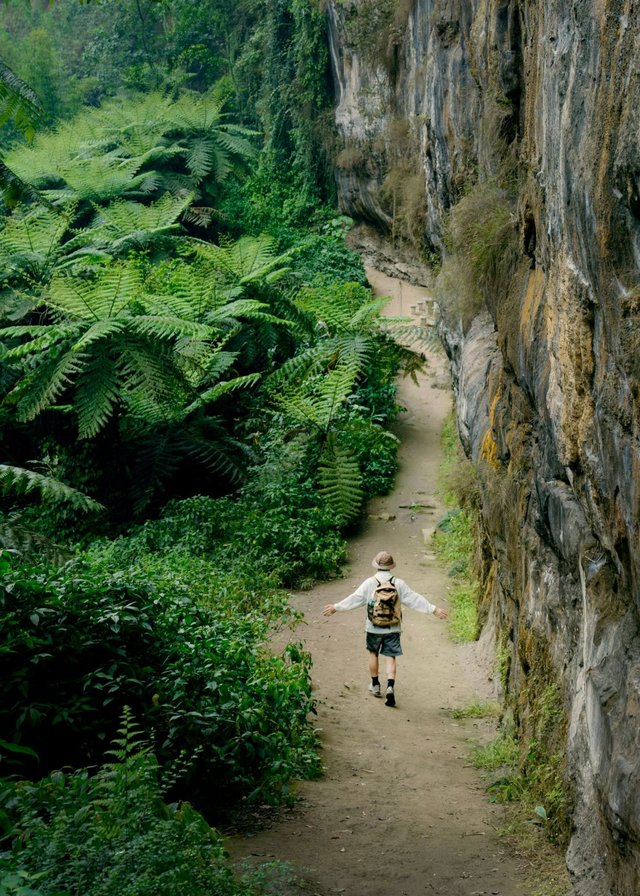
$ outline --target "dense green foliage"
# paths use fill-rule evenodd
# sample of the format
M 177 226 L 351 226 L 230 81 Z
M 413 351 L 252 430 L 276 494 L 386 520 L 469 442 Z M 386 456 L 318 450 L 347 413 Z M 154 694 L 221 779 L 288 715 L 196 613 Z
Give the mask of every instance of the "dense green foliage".
M 251 896 L 259 891 L 248 881 L 235 879 L 228 866 L 220 837 L 189 804 L 169 804 L 165 801 L 166 789 L 160 785 L 156 759 L 140 741 L 138 732 L 126 712 L 125 725 L 115 743 L 111 761 L 103 765 L 92 778 L 86 770 L 64 774 L 58 771 L 35 783 L 27 782 L 7 784 L 0 796 L 0 811 L 6 826 L 10 826 L 15 845 L 12 853 L 0 858 L 0 891 L 28 896 L 173 896 L 180 891 L 196 896 Z
M 2 145 L 21 194 L 6 192 L 0 227 L 0 697 L 2 784 L 0 821 L 12 850 L 0 862 L 0 890 L 27 896 L 190 893 L 229 896 L 258 892 L 257 885 L 232 878 L 217 837 L 185 799 L 212 822 L 238 807 L 291 799 L 293 781 L 319 773 L 309 657 L 288 630 L 298 622 L 282 590 L 338 574 L 345 559 L 344 534 L 359 523 L 368 497 L 388 491 L 395 475 L 397 440 L 387 430 L 397 412 L 394 376 L 415 373 L 422 361 L 392 338 L 405 324 L 382 316 L 384 301 L 372 298 L 360 259 L 345 245 L 350 222 L 332 208 L 330 98 L 325 14 L 315 0 L 204 0 L 128 0 L 35 4 L 15 1 L 5 9 L 0 55 L 36 89 L 49 118 L 29 144 L 17 136 L 18 111 Z M 127 721 L 116 763 L 105 762 L 124 715 Z M 147 747 L 130 738 L 132 716 Z
M 118 0 L 116 8 L 110 0 L 94 0 L 83 5 L 76 0 L 59 0 L 54 4 L 31 3 L 26 0 L 12 0 L 1 14 L 0 55 L 38 94 L 51 120 L 70 117 L 84 104 L 95 106 L 123 91 L 148 91 L 186 86 L 201 92 L 221 82 L 237 121 L 264 134 L 265 149 L 257 174 L 247 186 L 245 196 L 259 199 L 259 228 L 282 223 L 284 218 L 306 225 L 310 214 L 334 195 L 330 157 L 333 140 L 331 116 L 332 96 L 325 14 L 317 0 L 239 0 L 233 3 L 222 0 Z M 244 228 L 256 213 L 244 209 L 242 214 Z
M 195 605 L 177 569 L 170 578 L 168 569 L 108 573 L 97 564 L 72 563 L 54 575 L 22 571 L 6 576 L 2 608 L 0 716 L 4 733 L 38 753 L 38 770 L 94 764 L 114 735 L 123 705 L 128 703 L 142 722 L 165 769 L 174 769 L 177 791 L 211 810 L 249 792 L 263 799 L 281 796 L 281 786 L 292 777 L 305 776 L 317 768 L 313 736 L 305 722 L 312 705 L 308 680 L 308 657 L 292 644 L 278 657 L 260 648 L 270 625 L 287 618 L 285 605 L 263 578 L 255 577 L 254 589 L 262 588 L 252 607 L 236 605 L 234 590 L 215 580 L 213 566 L 201 568 L 216 596 L 208 608 Z

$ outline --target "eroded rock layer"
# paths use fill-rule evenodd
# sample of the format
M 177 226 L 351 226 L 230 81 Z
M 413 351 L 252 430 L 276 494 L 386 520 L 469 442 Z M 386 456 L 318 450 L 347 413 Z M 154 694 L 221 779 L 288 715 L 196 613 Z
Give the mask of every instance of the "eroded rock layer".
M 449 252 L 445 236 L 448 211 L 482 183 L 497 183 L 510 196 L 515 252 L 505 277 L 488 277 L 478 288 L 484 301 L 463 315 L 445 303 L 446 335 L 456 386 L 459 426 L 465 446 L 481 472 L 484 529 L 483 638 L 495 638 L 506 692 L 525 742 L 543 740 L 565 785 L 555 809 L 566 814 L 567 857 L 576 896 L 638 896 L 640 881 L 640 1 L 625 0 L 333 0 L 328 8 L 337 97 L 337 125 L 344 145 L 338 159 L 338 182 L 343 210 L 411 242 L 424 254 Z M 491 204 L 485 204 L 486 234 L 492 230 Z

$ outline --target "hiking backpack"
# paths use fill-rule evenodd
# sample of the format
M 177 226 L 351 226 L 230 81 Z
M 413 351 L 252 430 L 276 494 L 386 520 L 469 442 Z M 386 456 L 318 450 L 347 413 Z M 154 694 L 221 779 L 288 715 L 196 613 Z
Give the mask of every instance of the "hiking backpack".
M 377 627 L 386 628 L 399 624 L 401 620 L 401 603 L 399 594 L 392 577 L 387 581 L 382 582 L 376 577 L 377 586 L 372 597 L 368 602 L 367 608 L 369 621 Z

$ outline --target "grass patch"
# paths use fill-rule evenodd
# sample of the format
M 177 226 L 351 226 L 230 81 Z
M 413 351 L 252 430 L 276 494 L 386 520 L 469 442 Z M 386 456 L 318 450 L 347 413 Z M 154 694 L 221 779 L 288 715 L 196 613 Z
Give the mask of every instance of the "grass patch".
M 452 717 L 455 719 L 462 719 L 473 718 L 477 719 L 498 718 L 501 712 L 501 706 L 495 701 L 487 701 L 477 700 L 466 706 L 452 711 Z
M 508 766 L 516 769 L 519 757 L 519 749 L 517 741 L 511 736 L 502 733 L 488 744 L 475 747 L 472 753 L 472 764 L 478 769 L 486 771 L 493 771 Z
M 474 571 L 475 542 L 474 533 L 474 519 L 478 505 L 478 489 L 475 471 L 462 452 L 456 427 L 455 417 L 452 412 L 445 422 L 441 433 L 442 459 L 440 470 L 440 492 L 444 502 L 449 509 L 439 522 L 433 537 L 434 550 L 439 559 L 447 565 L 449 576 L 456 581 L 450 593 L 450 623 L 449 630 L 454 641 L 461 643 L 477 640 L 478 632 L 478 620 L 477 605 L 478 583 Z
M 473 641 L 477 639 L 478 621 L 476 599 L 476 585 L 463 583 L 456 587 L 449 595 L 450 609 L 449 629 L 451 636 L 456 643 L 463 643 Z
M 486 744 L 475 746 L 471 753 L 471 762 L 481 773 L 486 782 L 486 792 L 491 802 L 502 804 L 505 814 L 504 824 L 498 830 L 499 837 L 507 841 L 514 853 L 525 861 L 528 869 L 530 896 L 569 896 L 569 881 L 564 856 L 564 848 L 553 835 L 553 806 L 540 803 L 539 782 L 529 777 L 527 769 L 528 758 L 523 762 L 521 745 L 512 734 L 502 730 L 495 739 Z M 474 717 L 484 711 L 484 704 L 478 703 L 460 711 L 459 718 Z

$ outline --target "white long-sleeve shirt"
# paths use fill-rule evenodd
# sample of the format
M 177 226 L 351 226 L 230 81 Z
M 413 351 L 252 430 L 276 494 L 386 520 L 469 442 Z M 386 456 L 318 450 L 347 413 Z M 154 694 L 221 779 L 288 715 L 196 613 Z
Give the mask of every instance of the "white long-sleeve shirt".
M 405 582 L 388 571 L 379 571 L 374 575 L 367 579 L 350 595 L 334 605 L 337 611 L 347 611 L 367 604 L 373 597 L 379 581 L 384 582 L 392 578 L 402 605 L 424 613 L 434 613 L 437 607 L 432 604 L 423 596 L 412 590 Z M 367 617 L 366 622 L 366 632 L 378 634 L 401 632 L 401 624 L 383 628 L 374 626 Z

